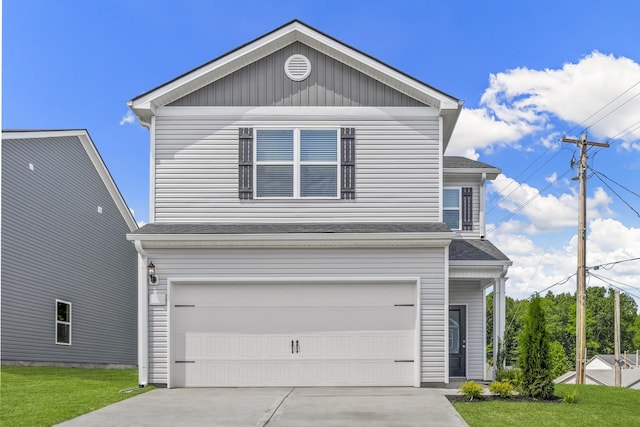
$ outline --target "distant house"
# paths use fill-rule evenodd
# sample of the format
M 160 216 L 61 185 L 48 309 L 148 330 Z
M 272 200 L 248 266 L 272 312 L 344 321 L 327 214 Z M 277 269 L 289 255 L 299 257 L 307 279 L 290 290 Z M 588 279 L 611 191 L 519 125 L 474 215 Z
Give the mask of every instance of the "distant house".
M 614 355 L 595 355 L 585 364 L 585 384 L 615 386 L 614 371 Z M 632 358 L 621 355 L 619 359 L 621 367 L 621 386 L 636 389 L 640 389 L 640 369 L 638 369 L 638 361 Z M 570 371 L 553 381 L 558 384 L 576 384 L 576 375 L 575 371 Z
M 3 131 L 2 135 L 1 324 L 1 358 L 3 364 L 59 365 L 64 366 L 117 365 L 131 366 L 136 364 L 137 331 L 137 257 L 135 248 L 124 236 L 138 227 L 89 135 L 86 130 L 54 130 L 50 131 Z
M 463 105 L 459 100 L 296 20 L 129 101 L 129 106 L 150 133 L 151 184 L 150 223 L 127 235 L 136 244 L 143 267 L 139 279 L 140 298 L 139 381 L 171 387 L 252 386 L 441 386 L 456 378 L 485 379 L 485 289 L 495 289 L 493 325 L 498 341 L 504 330 L 505 279 L 511 261 L 485 237 L 485 185 L 501 173 L 497 167 L 465 158 L 443 156 Z

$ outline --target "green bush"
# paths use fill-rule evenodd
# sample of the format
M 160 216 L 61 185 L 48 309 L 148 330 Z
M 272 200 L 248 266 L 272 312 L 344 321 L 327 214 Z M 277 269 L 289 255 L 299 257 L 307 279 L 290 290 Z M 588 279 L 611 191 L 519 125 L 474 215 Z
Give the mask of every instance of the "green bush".
M 472 379 L 463 383 L 459 388 L 460 392 L 464 395 L 467 400 L 472 400 L 481 396 L 484 389 L 482 385 L 475 383 Z
M 518 364 L 523 373 L 523 380 L 521 389 L 521 393 L 525 396 L 537 399 L 542 399 L 546 400 L 552 398 L 554 391 L 554 385 L 551 365 L 550 348 L 550 342 L 546 328 L 544 313 L 541 304 L 540 297 L 536 296 L 530 301 L 528 314 L 525 320 L 524 327 L 520 340 L 520 348 L 521 352 Z
M 496 381 L 507 381 L 511 383 L 514 387 L 514 391 L 519 390 L 522 384 L 523 377 L 522 370 L 516 367 L 509 368 L 501 368 L 497 370 L 496 375 Z
M 573 404 L 577 404 L 580 398 L 580 397 L 576 388 L 571 391 L 566 393 L 563 397 L 563 401 L 564 403 Z
M 512 384 L 508 379 L 503 381 L 496 381 L 492 382 L 489 386 L 489 390 L 491 393 L 499 395 L 502 399 L 511 397 L 514 390 L 514 386 Z

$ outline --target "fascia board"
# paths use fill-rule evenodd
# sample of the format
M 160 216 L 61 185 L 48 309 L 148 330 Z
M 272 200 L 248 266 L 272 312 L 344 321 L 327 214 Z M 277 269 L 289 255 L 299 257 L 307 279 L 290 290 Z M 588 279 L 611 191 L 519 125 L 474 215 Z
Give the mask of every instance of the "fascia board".
M 316 246 L 331 247 L 368 247 L 372 246 L 381 247 L 446 247 L 455 234 L 448 232 L 440 233 L 336 233 L 270 234 L 184 234 L 155 234 L 151 235 L 127 234 L 127 240 L 140 241 L 144 247 L 312 247 Z
M 138 226 L 133 216 L 116 184 L 106 166 L 103 160 L 91 138 L 88 132 L 84 132 L 79 137 L 87 153 L 110 195 L 131 232 L 139 227 Z
M 459 100 L 426 85 L 373 58 L 358 51 L 334 39 L 305 26 L 301 25 L 297 30 L 306 37 L 298 37 L 298 40 L 337 59 L 354 68 L 401 91 L 410 96 L 416 96 L 405 88 L 410 88 L 429 97 L 433 101 L 437 101 L 435 107 L 441 110 L 459 110 Z M 401 84 L 396 87 L 387 80 L 385 75 Z
M 295 41 L 301 41 L 336 58 L 374 78 L 403 92 L 410 96 L 416 97 L 416 93 L 425 95 L 438 110 L 453 110 L 458 113 L 461 107 L 460 103 L 457 99 L 424 84 L 354 49 L 299 22 L 295 21 L 287 25 L 175 79 L 128 102 L 129 107 L 139 116 L 143 116 L 146 122 L 147 116 L 142 113 L 153 105 L 163 106 L 261 58 Z M 399 82 L 395 86 L 392 81 Z
M 131 231 L 136 230 L 138 226 L 125 201 L 89 134 L 87 130 L 81 129 L 75 130 L 55 130 L 33 131 L 2 131 L 2 139 L 41 139 L 59 137 L 76 137 L 78 138 L 114 202 L 123 218 Z
M 489 267 L 498 266 L 500 267 L 513 265 L 513 261 L 509 260 L 476 260 L 478 261 L 470 260 L 450 260 L 449 262 L 450 266 L 462 269 L 468 268 L 483 267 Z
M 172 101 L 165 101 L 177 99 L 182 95 L 171 95 L 187 84 L 188 90 L 184 91 L 185 95 L 240 68 L 265 56 L 290 43 L 295 40 L 291 35 L 294 30 L 294 23 L 293 23 L 254 41 L 216 59 L 211 62 L 193 70 L 128 102 L 129 106 L 133 109 L 147 109 L 152 103 L 161 106 Z M 248 58 L 239 65 L 230 66 L 243 57 Z M 215 74 L 216 70 L 224 69 L 227 68 L 224 73 L 219 72 L 219 76 Z M 193 85 L 197 80 L 203 80 L 202 83 Z M 280 43 L 275 42 L 280 39 Z
M 474 175 L 480 175 L 483 173 L 487 174 L 486 179 L 492 180 L 502 173 L 501 169 L 495 168 L 443 168 L 443 173 L 453 175 L 457 174 Z

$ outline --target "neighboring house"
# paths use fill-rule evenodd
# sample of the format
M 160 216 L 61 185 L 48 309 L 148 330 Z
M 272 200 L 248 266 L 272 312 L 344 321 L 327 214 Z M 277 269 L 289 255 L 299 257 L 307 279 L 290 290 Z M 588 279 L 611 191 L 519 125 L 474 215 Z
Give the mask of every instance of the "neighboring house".
M 614 355 L 594 355 L 587 363 L 585 367 L 585 384 L 590 384 L 611 386 L 615 386 L 614 368 Z M 628 356 L 620 355 L 621 377 L 621 386 L 640 390 L 640 369 L 638 369 L 638 361 Z M 576 384 L 576 375 L 575 371 L 569 371 L 553 381 L 559 384 Z
M 52 130 L 48 131 L 3 131 L 2 135 L 1 334 L 1 358 L 3 364 L 19 364 L 77 366 L 135 366 L 137 343 L 137 259 L 135 247 L 124 236 L 138 227 L 86 130 Z
M 295 20 L 128 102 L 140 122 L 151 131 L 150 223 L 127 236 L 138 248 L 140 265 L 150 269 L 139 277 L 139 350 L 140 382 L 179 387 L 193 386 L 444 385 L 455 377 L 485 379 L 485 289 L 492 285 L 496 290 L 495 327 L 498 337 L 504 330 L 504 288 L 509 259 L 484 238 L 485 182 L 501 173 L 496 167 L 458 157 L 443 157 L 461 109 L 460 101 L 300 22 Z
M 607 354 L 605 355 L 595 355 L 585 364 L 585 369 L 590 370 L 612 370 L 615 363 L 615 354 Z M 619 357 L 620 366 L 624 369 L 637 368 L 640 362 L 640 358 L 637 353 L 631 357 L 625 354 L 620 354 Z

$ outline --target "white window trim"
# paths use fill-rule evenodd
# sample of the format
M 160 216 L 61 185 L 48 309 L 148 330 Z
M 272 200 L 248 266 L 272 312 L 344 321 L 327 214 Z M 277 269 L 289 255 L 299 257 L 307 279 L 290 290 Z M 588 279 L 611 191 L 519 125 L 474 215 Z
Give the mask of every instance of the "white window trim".
M 72 345 L 72 303 L 64 300 L 56 299 L 55 306 L 55 344 L 60 345 Z M 58 324 L 69 325 L 69 342 L 67 343 L 58 341 Z M 58 303 L 67 304 L 69 307 L 69 321 L 67 322 L 58 320 Z
M 325 127 L 319 126 L 302 127 L 298 126 L 286 127 L 277 127 L 261 126 L 254 128 L 255 147 L 253 151 L 253 177 L 254 199 L 257 200 L 339 200 L 341 197 L 341 181 L 340 179 L 341 167 L 340 142 L 341 144 L 340 128 L 332 126 Z M 259 165 L 293 165 L 293 197 L 280 196 L 276 197 L 261 197 L 257 195 L 258 187 L 258 176 L 257 169 Z M 334 130 L 336 133 L 336 161 L 304 161 L 300 160 L 300 130 Z M 293 130 L 293 161 L 261 161 L 257 160 L 258 144 L 257 134 L 259 130 Z M 304 197 L 300 195 L 301 169 L 302 165 L 336 166 L 336 196 L 326 196 Z
M 458 210 L 458 228 L 452 229 L 453 230 L 462 230 L 462 187 L 443 187 L 443 192 L 442 196 L 443 200 L 442 204 L 443 208 L 443 212 L 446 211 L 451 211 Z M 458 208 L 446 207 L 444 206 L 444 190 L 458 190 Z M 443 216 L 443 223 L 444 221 L 444 214 Z

